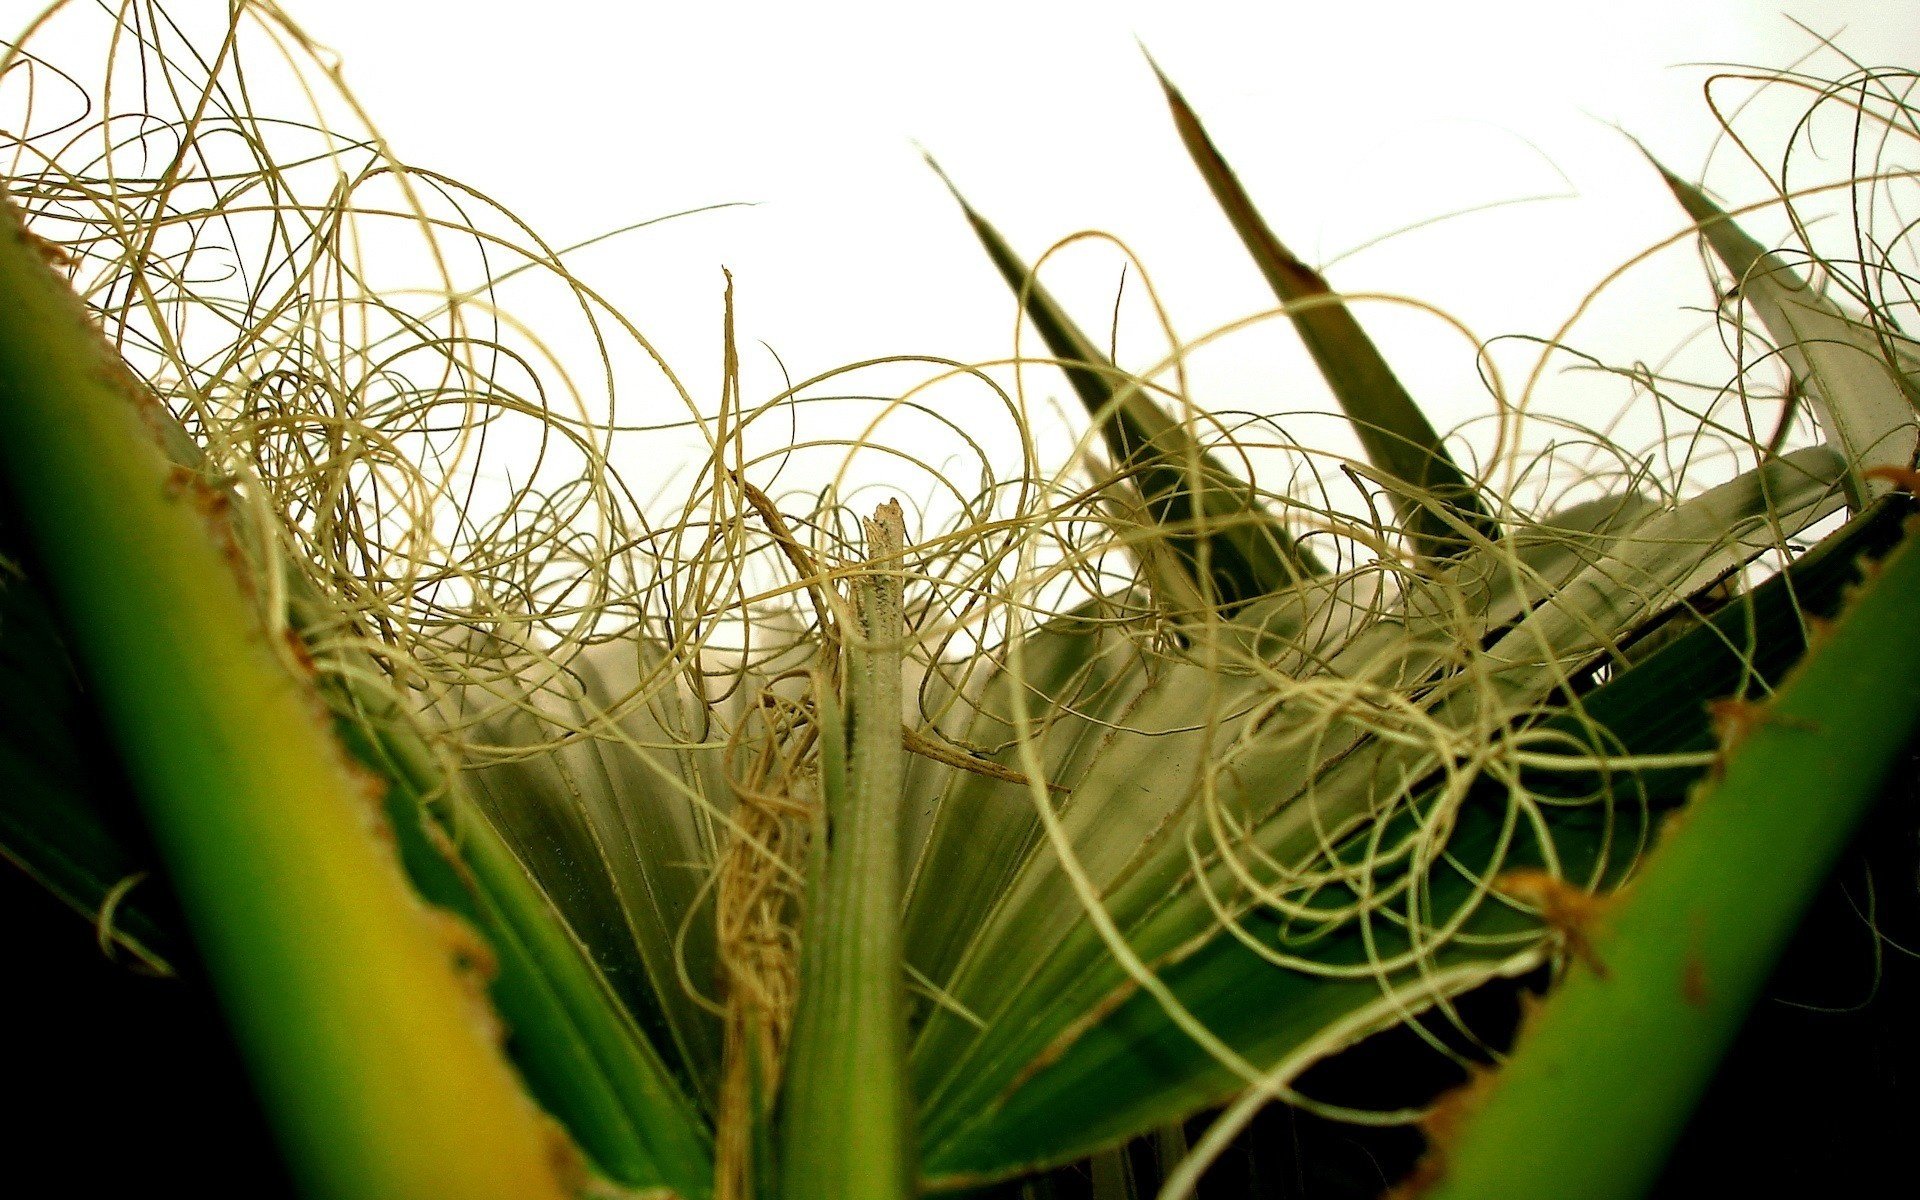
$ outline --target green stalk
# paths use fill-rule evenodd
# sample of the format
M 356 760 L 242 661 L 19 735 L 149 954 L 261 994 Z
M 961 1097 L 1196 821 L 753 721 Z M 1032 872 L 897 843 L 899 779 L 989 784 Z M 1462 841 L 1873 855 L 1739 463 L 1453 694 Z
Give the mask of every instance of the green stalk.
M 904 546 L 904 518 L 891 501 L 866 522 L 869 558 L 877 566 L 856 582 L 856 619 L 842 624 L 848 630 L 843 687 L 844 719 L 827 696 L 821 705 L 821 774 L 825 819 L 816 829 L 801 964 L 801 979 L 790 1052 L 783 1117 L 782 1188 L 788 1200 L 907 1200 L 915 1191 L 914 1124 L 907 1084 L 904 973 L 899 925 L 902 894 L 901 812 L 906 756 L 901 739 L 903 622 L 899 558 Z
M 620 1184 L 636 1188 L 665 1186 L 690 1199 L 707 1194 L 712 1180 L 710 1142 L 692 1106 L 553 906 L 475 804 L 456 768 L 433 753 L 395 699 L 371 683 L 381 672 L 369 654 L 332 645 L 320 666 L 321 688 L 337 715 L 337 730 L 354 757 L 390 782 L 386 809 L 403 865 L 421 897 L 458 915 L 482 933 L 498 962 L 488 993 L 511 1035 L 511 1053 L 535 1099 L 565 1125 L 595 1166 Z M 99 721 L 71 676 L 72 666 L 37 578 L 6 578 L 0 565 L 0 675 L 11 684 L 0 693 L 0 852 L 15 858 L 86 915 L 100 911 L 119 882 L 154 866 L 137 836 L 118 821 L 125 784 L 108 765 L 114 756 L 86 740 Z M 123 950 L 164 971 L 152 948 L 179 939 L 178 924 L 136 902 L 116 906 L 110 931 Z M 336 616 L 301 573 L 286 571 L 288 620 L 302 634 L 331 628 Z M 168 420 L 160 430 L 172 462 L 206 474 L 204 455 L 182 428 Z M 255 549 L 271 546 L 241 508 L 233 512 L 240 541 Z M 0 524 L 0 553 L 9 545 L 13 530 Z
M 1563 983 L 1527 1025 L 1506 1066 L 1444 1103 L 1423 1178 L 1435 1200 L 1550 1197 L 1584 1200 L 1636 1197 L 1649 1186 L 1805 908 L 1920 725 L 1920 628 L 1912 597 L 1920 592 L 1920 552 L 1910 523 L 1907 536 L 1769 702 L 1730 710 L 1724 767 L 1670 823 L 1642 875 L 1571 932 L 1583 946 Z
M 500 1050 L 472 963 L 471 936 L 417 900 L 396 861 L 372 777 L 349 764 L 315 692 L 240 580 L 237 551 L 213 494 L 161 452 L 147 398 L 118 362 L 11 203 L 0 202 L 0 463 L 134 784 L 193 933 L 297 1178 L 318 1198 L 559 1197 L 571 1192 L 557 1131 L 528 1098 Z

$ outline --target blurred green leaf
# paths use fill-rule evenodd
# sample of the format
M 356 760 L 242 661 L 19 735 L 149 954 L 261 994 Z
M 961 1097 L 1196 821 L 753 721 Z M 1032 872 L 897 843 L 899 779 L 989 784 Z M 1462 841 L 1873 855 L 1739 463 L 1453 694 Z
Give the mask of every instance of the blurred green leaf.
M 1429 1151 L 1427 1195 L 1454 1200 L 1502 1195 L 1628 1200 L 1649 1187 L 1809 901 L 1920 729 L 1920 626 L 1915 625 L 1912 597 L 1920 588 L 1920 548 L 1909 539 L 1880 564 L 1775 693 L 1724 734 L 1718 767 L 1682 818 L 1668 824 L 1645 869 L 1581 931 L 1590 950 L 1527 1024 L 1506 1063 L 1458 1104 L 1458 1121 Z
M 81 682 L 43 591 L 27 573 L 8 513 L 0 512 L 0 852 L 99 928 L 104 948 L 115 947 L 149 970 L 167 974 L 181 947 L 180 916 L 163 881 L 153 877 L 154 857 L 132 805 L 132 796 L 106 733 L 84 698 Z

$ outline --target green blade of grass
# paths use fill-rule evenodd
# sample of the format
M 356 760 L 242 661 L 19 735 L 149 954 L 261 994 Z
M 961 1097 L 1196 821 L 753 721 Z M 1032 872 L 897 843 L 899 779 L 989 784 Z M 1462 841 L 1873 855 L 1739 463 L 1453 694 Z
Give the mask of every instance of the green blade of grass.
M 964 198 L 941 173 L 989 257 L 1013 291 L 1100 431 L 1117 472 L 1130 478 L 1154 521 L 1169 528 L 1167 539 L 1187 571 L 1189 585 L 1212 603 L 1235 607 L 1326 571 L 1309 550 L 1296 541 L 1280 519 L 1265 511 L 1250 486 L 1239 479 L 1158 406 L 1137 383 L 1111 363 L 1039 283 L 998 232 Z
M 1745 303 L 1756 313 L 1797 383 L 1806 391 L 1824 436 L 1851 463 L 1849 493 L 1856 507 L 1891 488 L 1888 483 L 1869 481 L 1866 474 L 1877 467 L 1906 468 L 1913 466 L 1920 432 L 1915 423 L 1915 405 L 1920 402 L 1920 387 L 1901 370 L 1891 335 L 1853 318 L 1803 280 L 1779 254 L 1766 250 L 1705 194 L 1648 158 L 1733 278 Z
M 558 1173 L 556 1131 L 529 1099 L 494 1039 L 465 941 L 413 894 L 388 843 L 369 775 L 349 765 L 312 687 L 239 580 L 238 550 L 207 491 L 168 462 L 144 408 L 152 403 L 125 373 L 10 202 L 0 203 L 0 462 L 88 677 L 119 746 L 192 931 L 298 1178 L 322 1197 L 561 1197 L 571 1189 Z
M 803 929 L 799 988 L 783 1098 L 780 1174 L 783 1195 L 795 1200 L 906 1200 L 916 1192 L 914 1117 L 907 1087 L 904 970 L 900 938 L 902 789 L 906 763 L 901 731 L 904 638 L 900 560 L 905 541 L 902 510 L 891 501 L 865 523 L 870 571 L 858 577 L 842 678 L 844 717 L 833 714 L 834 698 L 822 695 L 821 764 L 823 820 L 817 824 Z
M 1426 1168 L 1435 1200 L 1514 1196 L 1635 1197 L 1650 1184 L 1810 899 L 1920 725 L 1920 628 L 1913 619 L 1913 597 L 1920 588 L 1920 549 L 1912 537 L 1886 558 L 1775 696 L 1738 717 L 1725 742 L 1721 769 L 1683 814 L 1671 820 L 1647 868 L 1581 932 L 1592 950 L 1525 1026 L 1511 1059 L 1498 1071 L 1452 1101 L 1454 1130 L 1433 1147 Z
M 1418 554 L 1449 558 L 1472 544 L 1454 524 L 1465 525 L 1477 538 L 1496 539 L 1500 531 L 1478 488 L 1457 466 L 1436 431 L 1351 313 L 1320 274 L 1301 261 L 1277 239 L 1179 91 L 1153 63 L 1182 142 L 1256 265 L 1282 303 L 1375 467 L 1396 482 L 1389 495 Z

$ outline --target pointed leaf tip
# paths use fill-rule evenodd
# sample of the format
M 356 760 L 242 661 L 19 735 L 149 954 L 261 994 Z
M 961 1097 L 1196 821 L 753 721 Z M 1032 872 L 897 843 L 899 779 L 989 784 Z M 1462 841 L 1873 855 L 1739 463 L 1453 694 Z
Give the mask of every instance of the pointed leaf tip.
M 1177 87 L 1155 66 L 1178 134 L 1222 210 L 1278 299 L 1289 307 L 1290 318 L 1363 444 L 1369 461 L 1394 483 L 1390 497 L 1418 554 L 1440 559 L 1457 554 L 1477 538 L 1496 539 L 1500 532 L 1477 486 L 1453 461 L 1439 435 L 1325 278 L 1290 251 L 1275 235 Z M 1329 297 L 1331 302 L 1299 305 L 1303 301 Z
M 1004 281 L 1022 299 L 1023 309 L 1096 423 L 1119 477 L 1137 492 L 1157 524 L 1170 527 L 1166 536 L 1192 588 L 1166 578 L 1160 587 L 1169 596 L 1194 590 L 1230 607 L 1282 589 L 1299 579 L 1324 573 L 1324 567 L 1287 531 L 1284 522 L 1261 507 L 1252 490 L 1137 386 L 1121 386 L 1126 377 L 1076 324 L 996 229 L 942 176 Z
M 1920 388 L 1910 379 L 1886 330 L 1869 318 L 1852 317 L 1796 271 L 1781 254 L 1758 242 L 1698 186 L 1681 179 L 1648 153 L 1649 160 L 1735 283 L 1742 301 L 1756 315 L 1795 380 L 1805 390 L 1824 438 L 1849 461 L 1848 495 L 1856 508 L 1890 489 L 1886 480 L 1873 478 L 1875 467 L 1911 467 L 1920 438 L 1914 411 L 1920 404 Z

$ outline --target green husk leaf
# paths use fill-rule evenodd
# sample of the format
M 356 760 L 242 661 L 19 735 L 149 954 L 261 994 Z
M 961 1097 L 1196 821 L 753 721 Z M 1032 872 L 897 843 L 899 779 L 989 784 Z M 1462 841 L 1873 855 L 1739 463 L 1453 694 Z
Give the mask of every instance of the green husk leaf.
M 1434 1147 L 1424 1173 L 1436 1198 L 1554 1195 L 1590 1199 L 1639 1196 L 1648 1187 L 1811 898 L 1920 727 L 1920 627 L 1914 623 L 1912 597 L 1920 587 L 1920 550 L 1911 537 L 1884 560 L 1774 696 L 1739 719 L 1723 744 L 1721 765 L 1684 813 L 1671 820 L 1647 866 L 1585 931 L 1592 965 L 1576 962 L 1543 1008 L 1529 1020 L 1509 1061 L 1483 1085 L 1456 1099 L 1459 1131 Z
M 459 936 L 415 897 L 380 829 L 368 777 L 348 764 L 311 684 L 241 581 L 240 554 L 209 490 L 168 462 L 149 419 L 153 402 L 127 374 L 9 200 L 0 209 L 0 462 L 81 663 L 123 756 L 197 944 L 297 1174 L 316 1197 L 561 1196 L 569 1189 L 556 1173 L 555 1136 L 492 1039 Z
M 942 175 L 979 239 L 1097 424 L 1118 475 L 1127 478 L 1154 521 L 1167 529 L 1166 540 L 1183 566 L 1186 584 L 1207 602 L 1233 608 L 1325 572 L 1313 553 L 1293 537 L 1281 520 L 1266 511 L 1252 488 L 1209 453 L 1190 432 L 1160 409 L 1134 379 L 1111 363 L 1031 274 L 997 230 L 976 211 Z
M 1780 461 L 1639 525 L 1610 549 L 1595 541 L 1592 566 L 1577 557 L 1567 605 L 1536 608 L 1495 643 L 1514 660 L 1496 679 L 1503 697 L 1489 716 L 1487 694 L 1451 683 L 1430 693 L 1430 712 L 1437 720 L 1473 724 L 1524 719 L 1607 646 L 1609 629 L 1635 628 L 1657 611 L 1663 597 L 1681 597 L 1772 542 L 1750 528 L 1759 515 L 1763 533 L 1779 520 L 1790 530 L 1824 512 L 1823 499 L 1841 468 L 1835 455 L 1823 448 Z M 977 936 L 948 989 L 989 1026 L 980 1033 L 936 1012 L 915 1047 L 915 1060 L 931 1150 L 988 1106 L 1059 1039 L 1106 1005 L 1129 977 L 1078 911 L 1057 860 L 1038 854 Z M 1107 894 L 1107 909 L 1144 961 L 1191 952 L 1222 933 L 1214 908 L 1191 885 L 1192 862 L 1180 819 L 1184 789 L 1215 766 L 1203 732 L 1124 737 L 1105 748 L 1063 814 L 1079 867 Z M 1364 726 L 1339 721 L 1306 745 L 1279 720 L 1236 751 L 1233 770 L 1220 774 L 1218 803 L 1230 812 L 1273 813 L 1252 836 L 1273 863 L 1295 862 L 1325 838 L 1361 828 L 1383 790 L 1412 785 L 1436 767 L 1421 751 L 1366 738 Z M 1402 627 L 1387 622 L 1354 638 L 1346 671 L 1383 676 L 1404 687 L 1449 660 Z M 1586 596 L 1590 576 L 1640 581 L 1620 592 L 1634 603 L 1608 607 Z M 1230 877 L 1212 885 L 1223 895 L 1236 890 Z
M 1096 601 L 1046 623 L 1025 637 L 1018 671 L 1001 662 L 974 694 L 963 695 L 957 705 L 965 719 L 958 734 L 965 744 L 999 765 L 1013 768 L 1015 691 L 1026 693 L 1048 713 L 1026 734 L 1038 743 L 1048 783 L 1068 785 L 1079 780 L 1108 738 L 1108 727 L 1125 720 L 1149 684 L 1147 666 L 1133 644 L 1100 616 L 1101 602 Z M 978 774 L 916 763 L 925 782 L 917 793 L 938 795 L 931 829 L 909 885 L 903 940 L 911 963 L 930 980 L 947 979 L 979 927 L 1013 883 L 1037 845 L 1038 827 L 1030 800 L 1019 787 Z
M 490 664 L 531 696 L 535 712 L 515 704 L 490 714 L 479 706 L 491 697 L 475 686 L 456 698 L 465 742 L 506 747 L 547 745 L 559 729 L 578 729 L 617 715 L 614 730 L 547 747 L 536 754 L 478 766 L 466 775 L 480 808 L 549 897 L 647 1035 L 676 1070 L 688 1091 L 710 1105 L 719 1062 L 719 1024 L 686 985 L 709 986 L 714 978 L 710 908 L 697 902 L 704 878 L 697 865 L 712 860 L 708 839 L 698 820 L 699 800 L 725 794 L 717 747 L 704 745 L 703 713 L 684 711 L 672 687 L 652 689 L 645 704 L 621 704 L 661 662 L 651 645 L 642 642 L 599 646 L 563 665 L 502 645 L 489 645 Z M 696 926 L 682 934 L 690 913 Z
M 1769 509 L 1777 506 L 1797 526 L 1821 514 L 1841 465 L 1830 450 L 1818 448 L 1795 454 L 1631 528 L 1630 536 L 1571 539 L 1558 576 L 1529 571 L 1521 559 L 1492 573 L 1506 599 L 1475 614 L 1474 638 L 1500 631 L 1510 664 L 1498 680 L 1516 714 L 1547 697 L 1584 663 L 1606 650 L 1613 632 L 1631 629 L 1774 541 Z M 1105 886 L 1133 863 L 1155 861 L 1172 874 L 1152 877 L 1161 899 L 1185 871 L 1185 847 L 1167 837 L 1169 819 L 1191 801 L 1197 780 L 1216 770 L 1227 747 L 1203 723 L 1208 703 L 1227 713 L 1240 712 L 1265 690 L 1257 674 L 1210 672 L 1201 660 L 1157 663 L 1150 686 L 1128 704 L 1124 723 L 1101 730 L 1085 776 L 1054 780 L 1073 789 L 1062 816 L 1080 866 Z M 1219 783 L 1297 838 L 1299 819 L 1312 813 L 1339 830 L 1371 811 L 1373 788 L 1417 752 L 1365 742 L 1364 725 L 1340 718 L 1305 745 L 1286 719 L 1269 723 L 1261 738 L 1233 748 L 1237 764 Z M 1016 882 L 982 919 L 950 986 L 963 1003 L 984 1015 L 1019 999 L 1036 1004 L 1052 994 L 1005 987 L 1057 951 L 1061 937 L 1082 917 L 1051 854 L 1029 855 Z M 1455 627 L 1423 620 L 1424 592 L 1405 597 L 1406 620 L 1376 620 L 1310 657 L 1280 660 L 1274 669 L 1406 686 L 1454 664 Z M 1427 697 L 1438 718 L 1481 724 L 1490 701 L 1455 679 Z M 945 1069 L 959 1050 L 943 1039 L 972 1035 L 938 1015 L 915 1054 Z M 1319 790 L 1316 804 L 1287 817 L 1287 805 L 1311 783 Z M 1564 601 L 1526 611 L 1538 589 L 1564 596 Z M 1443 576 L 1425 585 L 1442 594 L 1462 586 Z M 1459 571 L 1486 576 L 1488 565 L 1460 564 Z M 1617 597 L 1602 583 L 1619 580 Z
M 1067 998 L 1066 1010 L 1109 1009 L 1065 1044 L 1055 1031 L 1071 1027 L 1053 1018 L 1027 1028 L 1011 1015 L 998 1053 L 972 1055 L 954 1074 L 970 1085 L 928 1113 L 927 1172 L 932 1186 L 955 1186 L 1067 1161 L 1244 1093 L 1246 1082 L 1176 1028 L 1153 1000 L 1133 989 L 1117 966 L 1106 963 L 1095 983 Z M 1466 868 L 1486 863 L 1505 836 L 1497 790 L 1484 788 L 1466 803 L 1449 845 L 1455 866 L 1435 876 L 1426 908 L 1432 921 L 1474 905 L 1460 935 L 1421 972 L 1334 979 L 1274 965 L 1236 937 L 1191 938 L 1199 923 L 1135 931 L 1136 949 L 1156 957 L 1163 978 L 1190 1011 L 1236 1050 L 1284 1085 L 1312 1063 L 1483 981 L 1528 970 L 1543 960 L 1537 923 L 1506 903 L 1475 895 Z M 1544 728 L 1618 756 L 1683 754 L 1711 747 L 1713 731 L 1705 700 L 1762 688 L 1788 671 L 1805 643 L 1805 618 L 1834 612 L 1861 556 L 1881 550 L 1897 535 L 1899 512 L 1881 504 L 1776 577 L 1581 700 L 1579 709 L 1549 718 Z M 1596 804 L 1554 811 L 1553 833 L 1559 871 L 1573 881 L 1615 882 L 1649 834 L 1648 816 L 1679 804 L 1698 769 L 1656 768 L 1612 780 L 1575 776 L 1535 779 L 1530 785 L 1571 797 L 1594 796 L 1611 781 L 1618 813 L 1611 828 Z M 1401 931 L 1376 923 L 1371 951 L 1356 928 L 1306 946 L 1289 945 L 1289 930 L 1269 917 L 1242 916 L 1241 930 L 1272 950 L 1308 954 L 1321 966 L 1359 965 L 1406 946 Z M 1499 860 L 1503 870 L 1540 865 L 1536 853 L 1508 851 Z M 1066 982 L 1051 973 L 1025 983 L 1043 995 Z
M 712 1192 L 712 1142 L 693 1103 L 527 869 L 483 814 L 453 767 L 435 756 L 397 705 L 352 684 L 354 676 L 342 674 L 336 705 L 348 747 L 392 782 L 387 806 L 404 864 L 422 895 L 468 921 L 485 936 L 497 962 L 489 993 L 511 1033 L 509 1045 L 534 1094 L 560 1119 L 601 1172 L 628 1188 L 668 1188 L 686 1200 L 696 1200 Z
M 1477 538 L 1496 540 L 1501 532 L 1477 486 L 1454 462 L 1441 438 L 1349 310 L 1319 273 L 1304 263 L 1278 240 L 1176 86 L 1154 65 L 1182 142 L 1257 266 L 1282 303 L 1374 465 L 1394 482 L 1388 494 L 1417 553 L 1439 559 L 1459 554 Z

